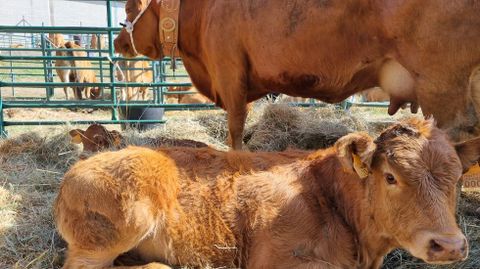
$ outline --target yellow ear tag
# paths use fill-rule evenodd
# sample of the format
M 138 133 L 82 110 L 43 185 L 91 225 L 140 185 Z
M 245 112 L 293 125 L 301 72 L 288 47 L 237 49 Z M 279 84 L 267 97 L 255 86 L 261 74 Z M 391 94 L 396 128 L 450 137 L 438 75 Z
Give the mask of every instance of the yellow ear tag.
M 81 135 L 79 134 L 74 135 L 76 136 L 72 136 L 71 142 L 75 144 L 81 144 L 82 142 Z
M 480 167 L 478 163 L 474 165 L 469 168 L 469 170 L 464 174 L 466 175 L 470 175 L 479 174 L 480 172 Z
M 367 178 L 369 173 L 368 169 L 363 163 L 358 155 L 354 154 L 352 154 L 353 160 L 353 166 L 355 171 L 361 179 L 363 179 Z

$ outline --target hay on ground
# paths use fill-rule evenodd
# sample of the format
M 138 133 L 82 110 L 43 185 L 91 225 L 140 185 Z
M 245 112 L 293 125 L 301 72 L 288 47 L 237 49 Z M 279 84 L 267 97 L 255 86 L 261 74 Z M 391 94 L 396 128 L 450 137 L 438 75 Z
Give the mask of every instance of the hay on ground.
M 248 149 L 254 151 L 282 151 L 288 148 L 295 148 L 309 150 L 325 148 L 331 146 L 341 137 L 351 132 L 358 131 L 367 131 L 367 124 L 346 112 L 333 106 L 329 106 L 325 108 L 308 108 L 292 107 L 285 104 L 270 104 L 261 109 L 262 115 L 257 122 L 247 129 L 245 138 Z
M 55 231 L 52 212 L 52 204 L 57 194 L 59 185 L 64 174 L 72 164 L 79 159 L 81 148 L 71 144 L 68 132 L 72 127 L 58 127 L 56 132 L 49 132 L 42 135 L 38 133 L 26 133 L 0 142 L 0 268 L 60 268 L 63 263 L 66 246 Z M 291 107 L 280 105 L 261 104 L 255 107 L 248 117 L 246 131 L 247 135 L 246 144 L 251 150 L 280 150 L 292 147 L 311 149 L 326 147 L 334 143 L 336 139 L 346 133 L 358 130 L 376 132 L 376 128 L 364 119 L 360 119 L 333 107 L 315 109 Z M 224 112 L 214 112 L 188 112 L 169 115 L 167 126 L 142 133 L 130 131 L 123 134 L 128 144 L 151 146 L 152 137 L 191 139 L 206 143 L 218 149 L 229 149 L 225 144 L 227 130 Z M 392 269 L 409 268 L 467 269 L 480 268 L 480 213 L 476 212 L 480 204 L 480 192 L 463 193 L 459 222 L 470 242 L 470 257 L 466 262 L 445 266 L 429 266 L 411 257 L 404 252 L 396 251 L 386 258 L 384 268 Z

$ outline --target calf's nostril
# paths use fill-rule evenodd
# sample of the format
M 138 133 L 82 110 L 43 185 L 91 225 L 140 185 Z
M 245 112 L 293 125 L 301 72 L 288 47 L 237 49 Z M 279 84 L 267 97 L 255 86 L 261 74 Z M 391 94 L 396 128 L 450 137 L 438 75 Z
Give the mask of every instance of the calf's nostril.
M 433 239 L 431 240 L 430 241 L 430 250 L 432 250 L 434 252 L 440 252 L 444 250 L 444 247 L 437 242 Z
M 461 248 L 460 247 L 460 252 L 463 256 L 467 256 L 468 254 L 468 244 L 466 239 L 464 239 L 463 242 L 463 244 Z

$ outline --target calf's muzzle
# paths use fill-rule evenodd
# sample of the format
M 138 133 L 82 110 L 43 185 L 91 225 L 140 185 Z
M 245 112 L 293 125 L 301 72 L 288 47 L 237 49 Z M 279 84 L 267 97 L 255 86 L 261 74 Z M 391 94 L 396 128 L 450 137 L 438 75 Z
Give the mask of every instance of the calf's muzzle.
M 464 235 L 460 233 L 450 236 L 433 237 L 429 242 L 428 251 L 427 250 L 429 262 L 436 263 L 447 263 L 455 261 L 465 260 L 468 255 L 468 244 L 466 239 Z

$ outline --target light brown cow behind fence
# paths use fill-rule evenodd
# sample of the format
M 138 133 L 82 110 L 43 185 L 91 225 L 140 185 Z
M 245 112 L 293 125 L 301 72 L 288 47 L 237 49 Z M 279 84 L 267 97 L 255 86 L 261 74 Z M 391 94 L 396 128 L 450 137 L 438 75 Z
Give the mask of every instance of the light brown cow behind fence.
M 132 147 L 118 152 L 100 154 L 74 165 L 65 176 L 55 203 L 55 216 L 58 230 L 68 244 L 68 256 L 63 268 L 108 268 L 119 254 L 129 251 L 137 253 L 149 266 L 132 268 L 170 268 L 160 263 L 192 267 L 211 266 L 215 268 L 379 268 L 385 255 L 395 248 L 402 248 L 429 263 L 449 263 L 465 259 L 468 254 L 468 243 L 455 221 L 456 185 L 464 170 L 479 159 L 480 138 L 457 145 L 452 145 L 445 134 L 434 126 L 433 122 L 413 119 L 394 125 L 386 130 L 375 140 L 364 133 L 353 133 L 342 138 L 331 148 L 314 152 L 276 153 L 220 152 L 207 148 L 201 149 L 167 148 L 156 150 Z
M 56 59 L 55 64 L 57 76 L 61 82 L 65 83 L 69 82 L 69 78 L 71 70 L 71 62 L 67 60 Z M 55 48 L 62 49 L 66 49 L 64 36 L 62 34 L 58 34 L 50 33 L 49 38 L 51 43 Z M 63 56 L 63 57 L 67 56 L 67 51 L 55 50 L 55 56 Z M 68 91 L 68 86 L 64 86 L 63 88 L 66 100 L 70 99 L 70 95 Z
M 116 76 L 118 81 L 122 82 L 143 83 L 149 83 L 153 82 L 153 72 L 148 62 L 146 61 L 131 61 L 126 60 L 118 62 L 118 67 L 122 70 L 117 70 Z M 148 99 L 148 87 L 143 86 L 139 87 L 138 86 L 134 87 L 122 87 L 121 97 L 123 101 L 127 100 L 129 101 L 134 99 L 139 100 L 139 99 L 146 100 Z
M 102 35 L 100 35 L 100 39 L 97 35 L 98 34 L 92 34 L 91 36 L 90 49 L 104 49 L 106 48 L 105 43 L 105 37 Z
M 190 92 L 192 93 L 178 94 L 171 94 L 167 95 L 167 98 L 168 102 L 182 104 L 203 104 L 212 103 L 212 101 L 203 95 L 199 93 L 197 89 L 195 87 L 191 86 L 172 86 L 168 87 L 167 92 Z
M 86 60 L 69 60 L 70 64 L 72 68 L 69 74 L 69 82 L 82 83 L 97 83 L 97 80 L 95 72 L 90 61 Z M 86 99 L 96 99 L 100 97 L 101 91 L 99 87 L 85 86 L 73 86 L 75 98 L 81 100 L 83 92 Z M 66 55 L 73 57 L 87 57 L 87 53 L 84 51 L 80 51 L 81 47 L 77 45 L 71 41 L 65 42 L 65 47 L 70 50 Z

